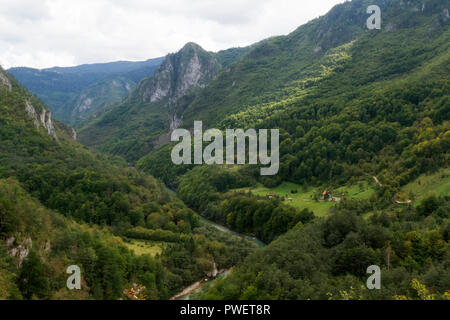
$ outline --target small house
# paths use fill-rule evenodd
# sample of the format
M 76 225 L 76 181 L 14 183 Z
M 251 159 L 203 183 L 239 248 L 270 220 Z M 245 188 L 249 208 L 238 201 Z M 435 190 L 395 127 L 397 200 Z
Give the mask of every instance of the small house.
M 331 193 L 327 190 L 325 189 L 322 194 L 322 196 L 323 200 L 328 201 L 331 199 L 332 199 L 332 197 Z

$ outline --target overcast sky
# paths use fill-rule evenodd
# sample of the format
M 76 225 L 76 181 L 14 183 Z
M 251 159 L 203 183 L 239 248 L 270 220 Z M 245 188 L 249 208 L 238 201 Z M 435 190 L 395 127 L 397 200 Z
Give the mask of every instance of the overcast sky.
M 0 64 L 7 68 L 14 66 L 24 66 L 40 68 L 122 60 L 144 60 L 165 55 L 170 52 L 178 51 L 186 42 L 194 41 L 210 52 L 232 47 L 248 45 L 271 36 L 287 34 L 306 22 L 324 14 L 336 4 L 344 2 L 344 0 L 205 0 L 6 0 L 0 0 Z

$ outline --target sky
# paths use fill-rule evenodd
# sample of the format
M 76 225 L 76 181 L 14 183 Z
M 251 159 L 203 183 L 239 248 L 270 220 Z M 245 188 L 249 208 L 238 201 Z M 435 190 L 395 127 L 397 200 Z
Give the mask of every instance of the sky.
M 301 25 L 328 12 L 334 5 L 344 2 L 343 0 L 214 0 L 44 0 L 0 0 L 0 64 L 5 68 L 20 66 L 42 68 L 124 60 L 137 61 L 163 56 L 169 53 L 178 51 L 187 42 L 195 42 L 208 51 L 217 51 L 233 47 L 245 46 L 272 36 L 288 34 Z

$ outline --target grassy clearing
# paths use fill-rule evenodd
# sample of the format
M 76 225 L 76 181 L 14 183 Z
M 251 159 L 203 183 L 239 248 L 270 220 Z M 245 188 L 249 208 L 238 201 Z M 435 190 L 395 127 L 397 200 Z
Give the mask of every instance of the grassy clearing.
M 293 198 L 291 201 L 286 200 L 287 203 L 297 208 L 302 209 L 306 208 L 313 211 L 315 215 L 320 217 L 325 216 L 328 212 L 336 203 L 334 202 L 322 202 L 314 200 L 314 194 L 317 194 L 319 189 L 317 188 L 310 187 L 305 190 L 302 186 L 289 182 L 285 182 L 274 188 L 267 188 L 260 184 L 253 188 L 244 188 L 232 190 L 233 191 L 244 191 L 248 192 L 250 191 L 254 194 L 260 196 L 266 196 L 270 193 L 274 193 L 276 196 Z M 365 199 L 370 197 L 374 190 L 366 182 L 362 182 L 359 184 L 348 187 L 344 186 L 332 190 L 333 196 L 340 197 L 341 193 L 345 193 L 347 199 Z M 298 190 L 298 193 L 292 194 L 290 190 Z
M 412 198 L 411 200 L 419 201 L 428 196 L 433 195 L 439 196 L 450 195 L 450 168 L 445 168 L 438 171 L 430 175 L 423 175 L 419 176 L 416 180 L 406 185 L 402 188 L 402 192 L 406 197 Z
M 374 190 L 372 186 L 368 185 L 368 183 L 366 182 L 362 182 L 357 185 L 353 185 L 348 187 L 346 186 L 340 187 L 336 189 L 336 193 L 340 194 L 344 193 L 348 199 L 368 199 L 373 194 Z
M 163 249 L 163 243 L 137 240 L 132 240 L 124 242 L 125 245 L 137 255 L 146 255 L 146 254 L 151 256 L 154 257 L 158 254 L 161 254 Z

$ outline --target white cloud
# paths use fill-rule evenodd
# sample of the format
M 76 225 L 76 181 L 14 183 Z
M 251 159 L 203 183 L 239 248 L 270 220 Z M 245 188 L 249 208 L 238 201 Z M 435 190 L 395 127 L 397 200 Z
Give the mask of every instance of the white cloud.
M 245 46 L 271 36 L 289 33 L 299 26 L 314 18 L 324 14 L 334 5 L 345 0 L 321 0 L 311 1 L 289 0 L 231 0 L 223 1 L 213 0 L 86 0 L 0 0 L 0 63 L 6 67 L 17 66 L 27 66 L 40 68 L 58 65 L 67 66 L 85 63 L 103 62 L 119 60 L 143 60 L 164 55 L 178 50 L 187 42 L 192 41 L 211 51 L 216 51 L 236 46 Z
M 43 19 L 48 18 L 48 7 L 46 3 L 42 1 L 30 0 L 22 0 L 18 1 L 0 1 L 0 16 L 9 16 L 14 17 L 23 21 L 29 20 L 34 21 Z

